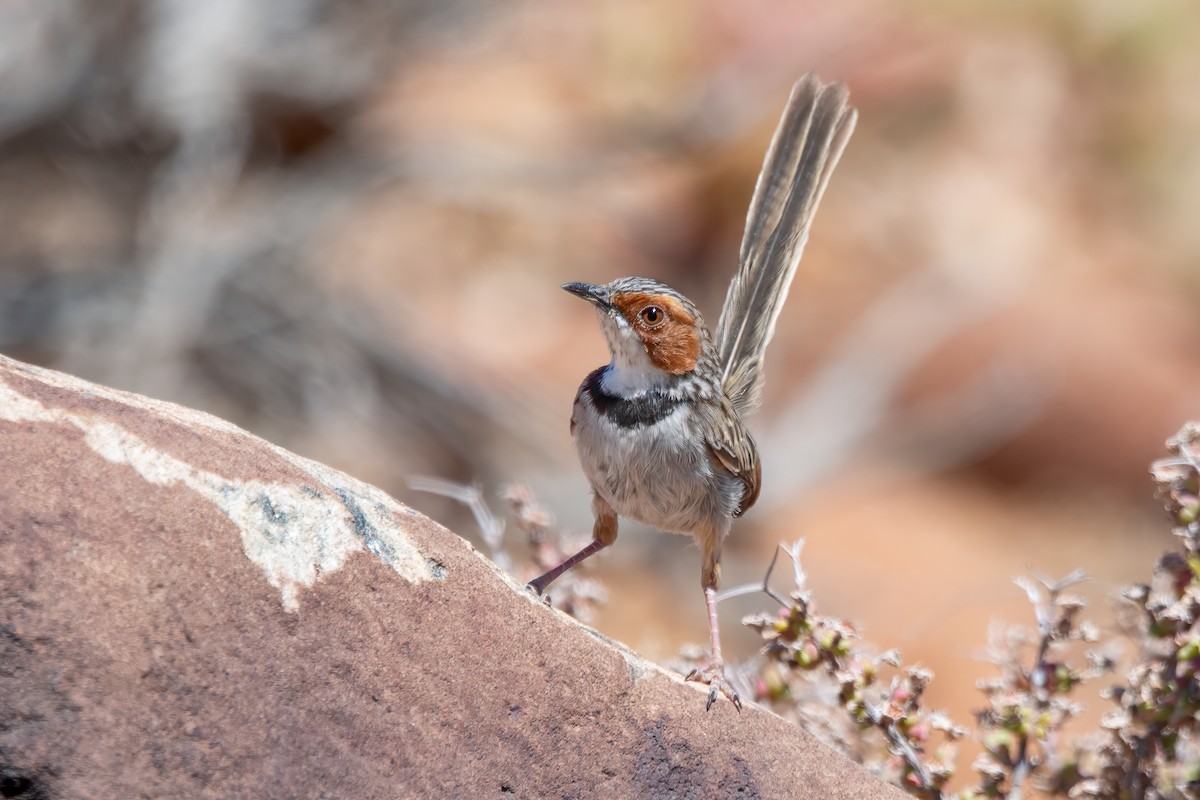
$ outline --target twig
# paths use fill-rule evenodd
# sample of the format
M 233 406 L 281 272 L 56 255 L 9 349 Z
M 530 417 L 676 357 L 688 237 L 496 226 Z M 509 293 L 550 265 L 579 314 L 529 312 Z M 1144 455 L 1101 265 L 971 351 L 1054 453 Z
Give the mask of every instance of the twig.
M 792 562 L 793 566 L 793 575 L 798 590 L 805 590 L 807 586 L 806 574 L 801 566 L 800 555 L 806 543 L 806 539 L 800 538 L 795 541 L 790 547 L 780 546 L 788 555 Z
M 489 549 L 493 560 L 504 572 L 510 572 L 512 567 L 511 559 L 502 548 L 502 541 L 505 525 L 504 521 L 496 516 L 485 502 L 481 488 L 476 485 L 465 485 L 427 476 L 413 476 L 408 479 L 408 484 L 411 489 L 443 496 L 461 503 L 470 510 L 480 530 L 482 539 Z
M 1200 462 L 1188 444 L 1184 442 L 1180 442 L 1178 449 L 1181 456 L 1187 464 L 1191 466 L 1196 471 L 1200 474 Z
M 783 545 L 779 544 L 774 552 L 764 578 L 760 584 L 747 584 L 727 590 L 717 596 L 717 602 L 734 597 L 762 591 L 782 606 L 789 606 L 789 601 L 770 588 L 769 581 L 776 564 L 781 549 L 788 553 L 797 569 L 799 548 L 794 554 Z M 802 539 L 796 542 L 801 548 L 804 540 Z
M 883 731 L 892 747 L 891 752 L 901 757 L 909 768 L 915 773 L 921 784 L 921 789 L 927 793 L 933 800 L 940 800 L 943 796 L 940 790 L 933 785 L 933 779 L 909 740 L 897 728 L 894 722 L 884 722 L 882 712 L 876 707 L 864 701 L 863 708 L 873 726 Z
M 1062 591 L 1075 584 L 1086 580 L 1086 574 L 1081 570 L 1076 570 L 1056 582 L 1039 575 L 1038 580 L 1047 591 L 1048 597 L 1043 599 L 1041 592 L 1032 581 L 1021 577 L 1014 579 L 1015 583 L 1024 590 L 1034 608 L 1040 639 L 1036 656 L 1030 674 L 1030 682 L 1038 708 L 1045 709 L 1049 703 L 1046 691 L 1047 671 L 1046 657 L 1055 635 L 1055 625 L 1056 615 L 1054 601 Z M 1019 800 L 1022 796 L 1022 785 L 1033 768 L 1029 755 L 1029 735 L 1023 734 L 1019 737 L 1017 753 L 1012 772 L 1012 787 L 1007 795 L 1007 800 Z

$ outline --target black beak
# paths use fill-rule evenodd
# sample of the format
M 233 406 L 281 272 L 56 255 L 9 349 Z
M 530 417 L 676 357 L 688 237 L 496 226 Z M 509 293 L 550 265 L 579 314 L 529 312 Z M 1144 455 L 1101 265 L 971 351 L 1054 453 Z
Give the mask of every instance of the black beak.
M 562 289 L 587 301 L 606 311 L 610 311 L 612 307 L 609 301 L 609 294 L 605 287 L 582 282 L 571 282 L 562 285 Z

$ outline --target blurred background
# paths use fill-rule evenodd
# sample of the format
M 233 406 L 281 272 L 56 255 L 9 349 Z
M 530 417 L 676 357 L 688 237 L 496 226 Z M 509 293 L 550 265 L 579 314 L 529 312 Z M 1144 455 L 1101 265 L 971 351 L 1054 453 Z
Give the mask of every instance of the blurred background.
M 1167 437 L 1197 412 L 1200 383 L 1200 101 L 1200 7 L 1191 2 L 770 2 L 578 0 L 569 4 L 467 0 L 107 0 L 6 0 L 0 13 L 0 353 L 219 414 L 279 444 L 373 482 L 471 538 L 476 524 L 459 504 L 407 488 L 412 474 L 480 485 L 496 511 L 503 482 L 524 481 L 566 530 L 587 537 L 590 500 L 567 433 L 577 383 L 608 357 L 593 312 L 557 288 L 565 281 L 653 275 L 693 297 L 715 325 L 761 158 L 793 81 L 808 70 L 849 84 L 861 121 L 829 189 L 767 359 L 767 403 L 750 423 L 763 451 L 764 494 L 726 544 L 725 585 L 759 581 L 777 542 L 806 537 L 805 566 L 823 611 L 856 621 L 866 638 L 936 670 L 931 702 L 968 722 L 990 620 L 1031 621 L 1032 611 L 1011 576 L 1085 569 L 1094 579 L 1081 589 L 1102 622 L 1119 583 L 1145 579 L 1169 538 L 1146 471 Z M 670 660 L 684 643 L 706 641 L 697 552 L 689 541 L 624 524 L 618 544 L 594 568 L 611 597 L 593 623 L 654 659 Z M 722 604 L 727 649 L 738 659 L 754 653 L 755 638 L 735 621 L 770 604 L 760 594 Z

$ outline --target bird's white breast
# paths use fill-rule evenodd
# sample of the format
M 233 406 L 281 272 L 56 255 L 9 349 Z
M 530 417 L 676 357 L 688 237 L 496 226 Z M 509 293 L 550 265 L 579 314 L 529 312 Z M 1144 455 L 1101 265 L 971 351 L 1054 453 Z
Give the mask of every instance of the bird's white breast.
M 696 419 L 696 407 L 690 402 L 680 402 L 660 419 L 650 424 L 621 425 L 600 411 L 586 390 L 581 389 L 574 410 L 576 444 L 584 471 L 593 487 L 620 515 L 672 532 L 691 533 L 709 525 L 723 531 L 740 501 L 742 486 L 736 479 L 715 465 Z M 611 385 L 600 382 L 606 391 Z

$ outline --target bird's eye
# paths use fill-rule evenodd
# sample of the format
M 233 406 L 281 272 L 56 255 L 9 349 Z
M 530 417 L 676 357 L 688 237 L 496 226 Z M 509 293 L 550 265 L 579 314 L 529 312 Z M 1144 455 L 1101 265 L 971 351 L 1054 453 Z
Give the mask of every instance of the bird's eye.
M 639 312 L 640 319 L 647 325 L 653 327 L 657 326 L 663 322 L 665 318 L 665 314 L 661 308 L 652 305 L 644 308 Z

